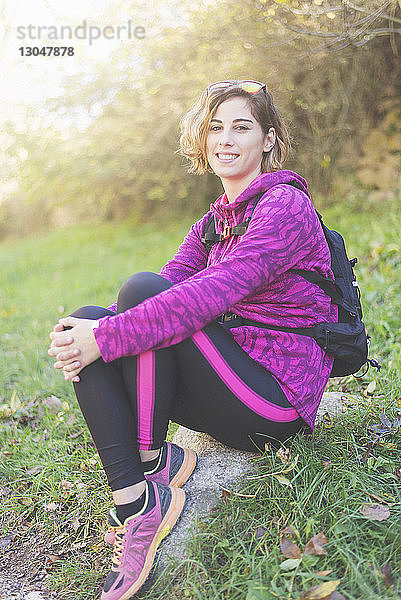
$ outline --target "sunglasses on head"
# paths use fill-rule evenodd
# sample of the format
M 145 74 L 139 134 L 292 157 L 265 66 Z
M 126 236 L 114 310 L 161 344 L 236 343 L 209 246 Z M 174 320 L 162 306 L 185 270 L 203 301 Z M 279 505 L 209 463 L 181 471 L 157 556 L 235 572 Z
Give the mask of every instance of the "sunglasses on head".
M 206 88 L 207 93 L 215 89 L 219 89 L 228 87 L 232 86 L 239 87 L 245 91 L 251 94 L 255 94 L 261 91 L 266 92 L 266 84 L 252 80 L 244 80 L 242 81 L 221 81 L 210 84 Z

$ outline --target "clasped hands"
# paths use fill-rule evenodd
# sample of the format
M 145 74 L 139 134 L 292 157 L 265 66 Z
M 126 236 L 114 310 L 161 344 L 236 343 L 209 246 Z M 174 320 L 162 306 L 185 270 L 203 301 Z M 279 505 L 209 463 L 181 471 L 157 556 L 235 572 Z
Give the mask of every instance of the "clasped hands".
M 48 351 L 48 355 L 57 358 L 53 368 L 62 369 L 66 381 L 80 382 L 80 379 L 78 375 L 82 369 L 96 360 L 100 357 L 100 352 L 94 336 L 93 329 L 99 325 L 97 321 L 72 317 L 67 317 L 59 320 L 50 335 L 52 341 Z M 70 327 L 72 328 L 64 331 L 64 327 Z

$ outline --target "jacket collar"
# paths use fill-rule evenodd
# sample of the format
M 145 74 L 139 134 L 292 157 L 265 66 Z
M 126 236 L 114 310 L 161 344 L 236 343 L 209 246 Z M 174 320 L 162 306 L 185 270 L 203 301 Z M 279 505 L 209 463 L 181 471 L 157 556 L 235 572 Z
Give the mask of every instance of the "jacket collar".
M 225 193 L 218 197 L 214 202 L 210 204 L 210 210 L 215 216 L 224 219 L 233 220 L 235 224 L 241 221 L 238 219 L 243 219 L 248 205 L 252 206 L 251 200 L 262 193 L 267 191 L 272 187 L 278 184 L 285 183 L 291 183 L 303 191 L 309 196 L 306 181 L 301 176 L 294 172 L 289 170 L 274 171 L 276 172 L 262 173 L 257 176 L 239 196 L 232 203 L 227 203 L 227 197 Z

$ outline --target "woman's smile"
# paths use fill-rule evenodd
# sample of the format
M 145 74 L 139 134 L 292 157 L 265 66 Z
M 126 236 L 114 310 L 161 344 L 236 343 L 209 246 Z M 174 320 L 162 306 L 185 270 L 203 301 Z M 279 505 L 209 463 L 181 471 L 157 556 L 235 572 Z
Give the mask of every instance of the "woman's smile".
M 237 154 L 229 153 L 231 154 L 225 153 L 216 153 L 217 158 L 221 161 L 225 163 L 234 162 L 235 159 L 239 157 L 239 155 Z

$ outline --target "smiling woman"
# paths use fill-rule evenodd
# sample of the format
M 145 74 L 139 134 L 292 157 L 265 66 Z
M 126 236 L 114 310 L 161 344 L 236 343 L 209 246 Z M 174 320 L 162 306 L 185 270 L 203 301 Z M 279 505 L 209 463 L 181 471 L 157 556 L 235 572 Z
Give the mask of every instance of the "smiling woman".
M 164 265 L 159 274 L 145 272 L 133 275 L 120 290 L 117 302 L 106 308 L 86 305 L 58 323 L 51 334 L 52 342 L 49 351 L 67 380 L 73 381 L 75 392 L 105 470 L 115 505 L 109 516 L 110 531 L 106 538 L 114 545 L 113 564 L 103 589 L 102 600 L 126 600 L 141 588 L 151 569 L 159 542 L 174 525 L 184 507 L 185 494 L 181 488 L 197 465 L 195 452 L 165 441 L 169 420 L 208 434 L 230 447 L 252 452 L 263 451 L 267 437 L 276 445 L 305 428 L 313 429 L 317 410 L 334 361 L 312 338 L 274 329 L 280 327 L 308 327 L 322 321 L 336 321 L 337 309 L 319 287 L 294 273 L 293 269 L 316 270 L 331 281 L 330 253 L 304 179 L 295 172 L 281 170 L 289 148 L 288 133 L 264 84 L 251 81 L 227 81 L 209 85 L 181 122 L 180 152 L 191 160 L 189 171 L 200 174 L 212 170 L 221 180 L 225 192 L 210 205 L 210 210 L 193 225 L 173 258 Z M 234 315 L 272 326 L 273 330 L 245 325 L 230 330 L 224 317 Z M 214 222 L 218 240 L 211 250 L 204 242 L 204 231 L 211 218 Z

